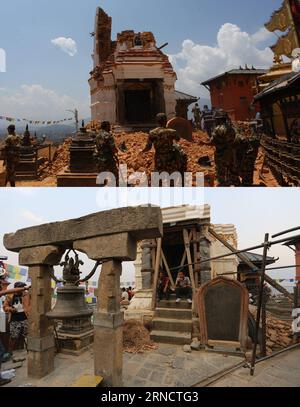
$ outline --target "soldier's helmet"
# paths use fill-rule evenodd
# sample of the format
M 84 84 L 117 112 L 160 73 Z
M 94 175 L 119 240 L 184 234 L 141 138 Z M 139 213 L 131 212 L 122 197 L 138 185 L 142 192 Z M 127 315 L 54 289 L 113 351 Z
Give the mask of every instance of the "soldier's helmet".
M 156 120 L 157 118 L 157 123 L 161 125 L 166 125 L 167 121 L 168 121 L 167 116 L 165 113 L 159 113 L 158 115 L 157 113 Z
M 15 132 L 16 129 L 15 125 L 9 125 L 7 129 L 7 130 L 10 134 L 14 132 Z

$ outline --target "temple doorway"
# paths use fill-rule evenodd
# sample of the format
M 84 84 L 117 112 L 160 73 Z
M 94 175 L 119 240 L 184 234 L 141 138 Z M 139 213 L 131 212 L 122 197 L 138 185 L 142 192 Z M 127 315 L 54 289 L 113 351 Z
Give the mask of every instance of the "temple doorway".
M 152 79 L 129 79 L 125 80 L 119 80 L 117 87 L 117 120 L 120 125 L 132 125 L 155 124 L 157 113 L 165 112 L 165 104 L 163 82 L 162 80 Z
M 152 114 L 151 109 L 152 111 L 151 100 L 151 91 L 147 89 L 143 90 L 129 90 L 125 91 L 125 118 L 126 122 L 131 123 L 149 123 L 152 119 Z

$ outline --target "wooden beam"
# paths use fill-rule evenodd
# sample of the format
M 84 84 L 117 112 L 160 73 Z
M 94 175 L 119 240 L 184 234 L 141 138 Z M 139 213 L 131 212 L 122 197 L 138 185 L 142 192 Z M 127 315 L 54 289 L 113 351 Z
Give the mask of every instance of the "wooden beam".
M 166 258 L 164 254 L 163 249 L 161 249 L 161 252 L 162 260 L 164 264 L 167 271 L 168 276 L 170 280 L 172 287 L 175 288 L 175 284 L 173 278 L 168 264 Z
M 155 263 L 155 267 L 153 280 L 153 284 L 152 303 L 152 309 L 154 310 L 156 306 L 157 287 L 159 272 L 160 265 L 161 263 L 162 243 L 162 238 L 158 238 L 157 241 L 156 256 Z
M 193 267 L 192 262 L 193 264 L 190 248 L 190 240 L 189 235 L 187 229 L 184 229 L 183 232 L 184 241 L 187 258 L 189 266 L 189 273 L 192 285 L 193 290 L 195 293 L 196 286 L 195 288 L 195 283 L 193 271 Z
M 266 274 L 265 279 L 267 283 L 287 297 L 289 300 L 294 301 L 294 298 L 292 294 L 291 294 L 283 287 L 270 277 Z M 209 232 L 209 233 L 218 240 L 226 247 L 231 251 L 234 252 L 237 250 L 225 240 L 212 229 L 210 227 Z M 236 254 L 239 258 L 253 270 L 255 271 L 259 268 L 253 264 L 244 254 L 240 253 Z

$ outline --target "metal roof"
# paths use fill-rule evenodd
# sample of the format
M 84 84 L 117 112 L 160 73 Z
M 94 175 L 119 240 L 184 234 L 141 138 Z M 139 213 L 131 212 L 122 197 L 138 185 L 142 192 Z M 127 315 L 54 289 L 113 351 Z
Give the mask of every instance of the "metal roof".
M 246 257 L 247 257 L 248 260 L 255 264 L 256 263 L 261 263 L 263 260 L 263 256 L 259 254 L 250 252 L 246 252 L 242 254 Z M 276 262 L 276 258 L 267 256 L 267 264 L 271 264 Z M 241 259 L 240 262 L 240 263 L 244 263 Z
M 267 73 L 268 71 L 264 69 L 246 68 L 240 68 L 238 69 L 233 69 L 229 71 L 227 71 L 208 80 L 204 82 L 200 83 L 205 86 L 209 84 L 212 82 L 225 76 L 232 75 L 262 75 Z
M 175 92 L 175 96 L 176 100 L 184 100 L 189 101 L 196 102 L 200 99 L 198 97 L 189 95 L 189 94 L 184 93 L 176 90 Z
M 296 73 L 295 72 L 291 72 L 274 81 L 266 88 L 261 92 L 254 97 L 254 100 L 259 100 L 273 93 L 278 92 L 283 89 L 286 89 L 290 87 L 296 83 L 299 79 L 300 81 L 300 72 Z

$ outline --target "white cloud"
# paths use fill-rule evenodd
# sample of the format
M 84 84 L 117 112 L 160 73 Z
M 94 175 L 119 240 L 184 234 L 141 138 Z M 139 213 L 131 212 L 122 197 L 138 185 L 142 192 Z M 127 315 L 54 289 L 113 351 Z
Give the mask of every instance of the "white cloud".
M 68 95 L 60 94 L 53 90 L 45 88 L 41 85 L 37 84 L 25 84 L 15 91 L 3 90 L 0 94 L 0 98 L 1 114 L 8 116 L 24 119 L 23 118 L 35 120 L 60 120 L 71 115 L 65 111 L 69 109 L 79 108 L 80 116 L 85 117 L 90 116 L 89 103 L 88 99 L 81 101 L 75 99 Z
M 26 220 L 32 223 L 37 224 L 42 224 L 44 222 L 43 218 L 39 216 L 31 211 L 27 210 L 22 210 L 21 212 L 21 216 Z
M 51 43 L 59 47 L 62 51 L 66 53 L 70 56 L 72 57 L 76 55 L 77 51 L 77 45 L 75 41 L 71 38 L 61 37 L 59 37 L 52 40 L 51 39 Z
M 180 90 L 207 97 L 207 93 L 200 83 L 227 70 L 247 65 L 259 68 L 267 68 L 272 64 L 273 54 L 269 47 L 261 46 L 263 42 L 272 42 L 272 38 L 273 34 L 262 28 L 252 35 L 243 31 L 236 25 L 229 23 L 225 23 L 220 29 L 217 36 L 217 44 L 213 46 L 198 44 L 189 39 L 185 40 L 182 45 L 182 49 L 178 54 L 170 55 L 170 59 L 178 75 L 178 82 L 177 86 Z

